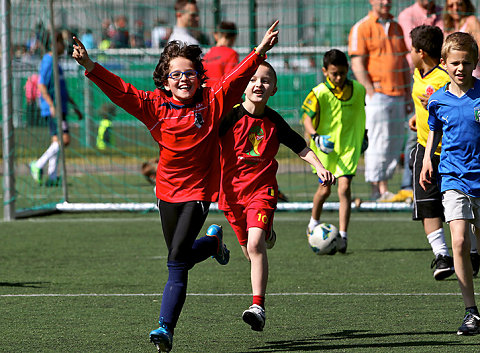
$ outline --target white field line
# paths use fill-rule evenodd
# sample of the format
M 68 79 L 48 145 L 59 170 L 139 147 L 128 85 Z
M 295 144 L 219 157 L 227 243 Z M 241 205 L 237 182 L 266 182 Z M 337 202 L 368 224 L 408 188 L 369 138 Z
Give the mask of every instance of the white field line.
M 268 293 L 267 296 L 381 296 L 419 297 L 426 296 L 460 296 L 460 293 L 355 293 L 351 292 L 343 293 L 332 293 L 320 292 L 316 293 L 301 292 L 297 293 Z M 161 297 L 162 293 L 78 293 L 70 294 L 48 293 L 41 294 L 6 294 L 0 295 L 0 298 L 25 297 Z M 251 296 L 251 294 L 243 293 L 189 293 L 188 296 L 211 297 L 228 297 Z M 480 293 L 474 293 L 477 295 Z

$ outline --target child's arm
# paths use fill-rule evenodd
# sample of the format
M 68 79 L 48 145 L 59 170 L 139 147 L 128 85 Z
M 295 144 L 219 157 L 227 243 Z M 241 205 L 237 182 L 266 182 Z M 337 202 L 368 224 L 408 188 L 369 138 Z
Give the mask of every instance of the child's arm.
M 408 127 L 409 125 L 410 130 L 415 131 L 417 131 L 416 122 L 416 114 L 415 114 L 409 119 L 408 123 Z
M 225 114 L 222 113 L 230 111 L 233 107 L 241 98 L 250 79 L 254 74 L 260 64 L 265 58 L 266 52 L 272 48 L 278 41 L 278 30 L 275 29 L 279 22 L 278 19 L 266 32 L 260 44 L 248 55 L 239 64 L 235 66 L 233 70 L 227 73 L 218 81 L 212 86 L 213 91 L 218 105 L 220 109 L 217 112 L 217 117 L 219 118 Z
M 321 181 L 321 184 L 325 186 L 331 185 L 335 183 L 335 177 L 330 171 L 326 170 L 316 155 L 309 147 L 306 147 L 297 155 L 302 159 L 310 164 L 316 169 L 317 175 Z
M 279 22 L 277 19 L 267 31 L 264 36 L 261 43 L 257 46 L 256 50 L 255 50 L 258 55 L 264 56 L 268 50 L 270 50 L 278 41 L 278 35 L 279 31 L 275 29 Z
M 434 171 L 431 159 L 436 150 L 438 145 L 441 140 L 442 136 L 442 130 L 437 130 L 435 131 L 429 131 L 425 151 L 423 162 L 423 166 L 420 174 L 419 183 L 421 187 L 425 190 L 426 188 L 426 183 L 431 184 L 431 178 L 434 172 Z
M 73 49 L 72 57 L 82 66 L 89 72 L 93 70 L 95 64 L 89 57 L 87 51 L 84 46 L 82 42 L 75 36 L 73 38 L 76 43 L 77 44 L 73 44 Z
M 132 85 L 123 81 L 123 80 L 98 64 L 96 64 L 89 58 L 88 53 L 83 44 L 77 37 L 73 37 L 76 43 L 73 46 L 74 50 L 72 56 L 78 63 L 86 69 L 88 78 L 98 86 L 110 99 L 114 103 L 141 121 L 149 128 L 156 122 L 151 118 L 156 114 L 152 104 L 147 103 L 152 101 L 150 99 L 151 92 L 142 91 L 137 89 Z
M 49 105 L 50 111 L 50 115 L 51 117 L 55 117 L 55 105 L 54 105 L 52 97 L 49 94 L 46 85 L 42 84 L 43 83 L 38 83 L 38 88 L 42 97 L 47 103 Z
M 77 115 L 79 121 L 83 119 L 83 115 L 75 101 L 69 96 L 68 99 L 69 103 L 72 104 L 74 110 Z
M 307 114 L 304 113 L 303 116 L 303 122 L 305 130 L 306 133 L 310 136 L 315 135 L 316 133 L 316 131 L 313 125 L 313 123 L 311 117 Z

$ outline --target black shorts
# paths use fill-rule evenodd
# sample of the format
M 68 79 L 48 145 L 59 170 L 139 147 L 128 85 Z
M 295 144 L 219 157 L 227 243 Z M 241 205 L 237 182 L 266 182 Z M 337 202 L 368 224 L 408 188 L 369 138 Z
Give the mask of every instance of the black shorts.
M 412 220 L 422 220 L 426 218 L 440 218 L 444 221 L 444 215 L 442 203 L 442 195 L 439 187 L 437 183 L 437 174 L 440 157 L 435 154 L 432 159 L 432 163 L 434 171 L 434 175 L 432 177 L 431 184 L 426 184 L 427 188 L 425 191 L 419 184 L 420 175 L 422 168 L 425 151 L 425 147 L 424 147 L 418 143 L 412 150 L 410 156 L 410 168 L 412 168 L 413 179 L 413 195 L 414 193 Z
M 56 117 L 46 116 L 46 120 L 49 127 L 50 135 L 51 136 L 58 136 L 58 128 L 57 121 Z M 66 114 L 63 114 L 62 119 L 62 130 L 63 134 L 68 134 L 69 132 L 69 127 L 66 118 Z

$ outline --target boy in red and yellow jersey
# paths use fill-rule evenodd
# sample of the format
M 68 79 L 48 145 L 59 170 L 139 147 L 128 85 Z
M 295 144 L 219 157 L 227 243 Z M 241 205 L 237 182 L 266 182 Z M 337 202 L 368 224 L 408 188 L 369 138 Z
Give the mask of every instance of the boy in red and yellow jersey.
M 276 179 L 278 164 L 275 158 L 281 142 L 295 152 L 301 158 L 314 166 L 324 185 L 331 185 L 336 178 L 326 170 L 312 150 L 308 148 L 304 139 L 290 127 L 278 113 L 266 106 L 268 99 L 277 92 L 277 79 L 275 71 L 269 63 L 263 62 L 252 77 L 245 91 L 245 101 L 234 108 L 222 121 L 220 128 L 221 152 L 221 164 L 222 172 L 219 205 L 236 234 L 245 256 L 251 262 L 251 280 L 253 295 L 253 303 L 242 315 L 244 321 L 250 325 L 253 330 L 262 331 L 265 323 L 264 302 L 268 276 L 268 262 L 266 249 L 272 247 L 276 237 L 272 227 L 278 196 L 278 187 Z

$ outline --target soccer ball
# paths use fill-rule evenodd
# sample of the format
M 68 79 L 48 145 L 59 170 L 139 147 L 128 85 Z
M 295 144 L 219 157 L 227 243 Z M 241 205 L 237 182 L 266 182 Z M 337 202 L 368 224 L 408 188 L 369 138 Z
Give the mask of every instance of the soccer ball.
M 311 248 L 317 255 L 326 255 L 324 254 L 332 255 L 336 253 L 337 249 L 337 239 L 339 235 L 338 229 L 334 225 L 330 224 L 323 223 L 318 225 L 317 225 L 309 235 L 308 237 L 308 241 Z

